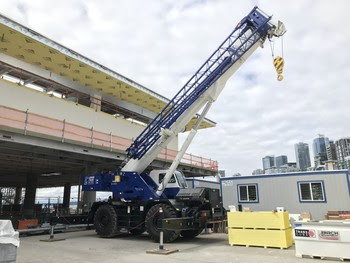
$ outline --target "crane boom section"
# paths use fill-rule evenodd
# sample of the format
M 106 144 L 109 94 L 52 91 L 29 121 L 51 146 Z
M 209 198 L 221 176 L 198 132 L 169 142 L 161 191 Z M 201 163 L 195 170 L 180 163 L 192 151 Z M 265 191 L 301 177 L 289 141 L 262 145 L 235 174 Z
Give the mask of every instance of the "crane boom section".
M 129 159 L 128 163 L 123 167 L 122 171 L 131 171 L 142 172 L 156 157 L 161 150 L 165 148 L 176 135 L 183 130 L 192 117 L 209 101 L 214 101 L 222 90 L 227 80 L 254 51 L 260 45 L 265 41 L 266 37 L 272 37 L 275 32 L 276 27 L 269 22 L 271 18 L 255 7 L 236 27 L 233 31 L 201 67 L 197 71 L 184 86 L 153 120 L 135 140 L 126 152 Z

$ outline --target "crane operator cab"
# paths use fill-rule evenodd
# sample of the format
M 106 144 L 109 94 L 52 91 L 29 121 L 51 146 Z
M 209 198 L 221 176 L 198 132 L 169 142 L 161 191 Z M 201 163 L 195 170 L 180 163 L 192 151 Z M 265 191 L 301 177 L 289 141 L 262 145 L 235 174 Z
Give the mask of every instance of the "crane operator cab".
M 187 182 L 186 182 L 184 174 L 180 171 L 176 170 L 171 177 L 168 183 L 165 188 L 164 193 L 168 198 L 175 198 L 178 192 L 182 189 L 188 188 Z M 166 174 L 167 170 L 152 170 L 149 174 L 149 176 L 158 187 L 164 187 L 163 182 L 164 178 Z

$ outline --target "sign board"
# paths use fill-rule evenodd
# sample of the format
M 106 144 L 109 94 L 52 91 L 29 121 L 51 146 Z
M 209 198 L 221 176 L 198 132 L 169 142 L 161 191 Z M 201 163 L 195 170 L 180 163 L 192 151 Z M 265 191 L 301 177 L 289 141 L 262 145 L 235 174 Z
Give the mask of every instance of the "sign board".
M 334 241 L 340 240 L 340 236 L 339 231 L 329 231 L 321 230 L 323 231 L 318 231 L 318 235 L 320 239 Z
M 222 186 L 233 186 L 234 184 L 235 183 L 231 180 L 222 180 Z
M 298 237 L 312 238 L 316 238 L 316 232 L 315 230 L 303 229 L 295 229 L 295 236 Z

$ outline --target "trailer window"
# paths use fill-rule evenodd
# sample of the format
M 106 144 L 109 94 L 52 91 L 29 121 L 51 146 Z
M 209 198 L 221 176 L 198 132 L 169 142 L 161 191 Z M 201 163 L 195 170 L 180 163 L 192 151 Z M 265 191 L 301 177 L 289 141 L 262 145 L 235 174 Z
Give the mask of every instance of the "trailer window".
M 325 202 L 326 198 L 325 197 L 323 181 L 317 181 L 313 182 L 298 182 L 299 198 L 301 202 Z
M 239 202 L 258 202 L 258 197 L 257 184 L 251 184 L 249 185 L 238 185 L 238 190 Z

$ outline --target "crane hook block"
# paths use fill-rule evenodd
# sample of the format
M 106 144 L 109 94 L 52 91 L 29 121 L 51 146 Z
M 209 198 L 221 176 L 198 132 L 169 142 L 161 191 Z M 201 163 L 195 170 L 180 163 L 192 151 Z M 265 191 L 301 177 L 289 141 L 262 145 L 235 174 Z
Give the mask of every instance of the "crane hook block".
M 273 64 L 276 70 L 278 75 L 277 79 L 280 81 L 284 80 L 283 79 L 282 73 L 283 71 L 284 63 L 284 59 L 282 57 L 278 56 L 275 59 L 274 57 Z

